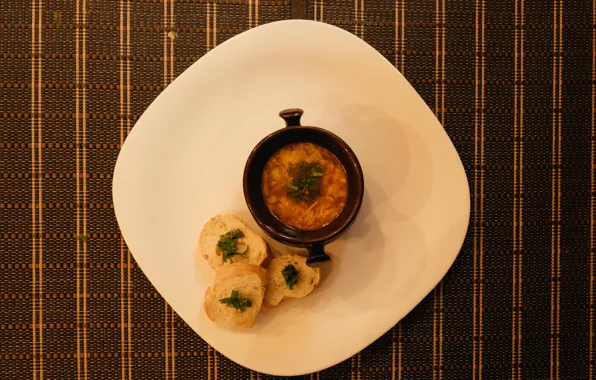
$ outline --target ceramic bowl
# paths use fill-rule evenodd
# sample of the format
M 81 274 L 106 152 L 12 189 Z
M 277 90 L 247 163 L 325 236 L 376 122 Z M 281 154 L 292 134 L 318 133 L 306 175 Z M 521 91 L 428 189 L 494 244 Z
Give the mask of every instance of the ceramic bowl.
M 352 150 L 341 138 L 329 131 L 318 127 L 300 125 L 300 119 L 303 114 L 303 110 L 295 108 L 281 111 L 279 115 L 286 121 L 286 127 L 272 133 L 261 140 L 252 151 L 246 162 L 243 179 L 243 187 L 246 203 L 252 215 L 260 227 L 272 238 L 287 245 L 306 248 L 310 254 L 307 263 L 311 266 L 317 266 L 331 258 L 325 252 L 324 246 L 337 238 L 349 228 L 356 218 L 362 203 L 364 191 L 364 181 L 362 169 L 356 156 Z M 348 182 L 348 195 L 346 204 L 337 218 L 330 223 L 318 229 L 312 230 L 302 230 L 286 225 L 274 216 L 267 207 L 261 191 L 261 179 L 264 168 L 269 159 L 277 150 L 286 145 L 299 142 L 309 142 L 325 148 L 335 155 L 345 168 Z

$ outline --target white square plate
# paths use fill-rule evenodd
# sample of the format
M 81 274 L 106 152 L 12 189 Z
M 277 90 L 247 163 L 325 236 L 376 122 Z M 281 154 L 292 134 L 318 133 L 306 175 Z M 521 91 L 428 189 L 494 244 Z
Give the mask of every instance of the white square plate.
M 298 375 L 320 370 L 349 358 L 388 331 L 432 290 L 456 259 L 468 227 L 470 208 L 468 182 L 457 152 L 435 116 L 403 76 L 373 48 L 346 31 L 321 23 L 293 20 L 264 25 L 241 34 L 212 50 L 176 79 L 142 115 L 123 146 L 114 172 L 113 193 L 116 215 L 124 237 L 140 267 L 169 304 L 205 340 L 226 357 L 253 370 L 276 375 Z M 330 130 L 347 142 L 357 154 L 365 174 L 365 198 L 357 221 L 344 236 L 326 248 L 333 260 L 325 266 L 321 285 L 307 298 L 283 302 L 278 308 L 262 311 L 254 328 L 244 331 L 229 331 L 209 322 L 202 308 L 205 289 L 213 283 L 214 273 L 202 259 L 193 255 L 200 228 L 212 215 L 234 213 L 258 231 L 247 209 L 242 192 L 243 167 L 251 150 L 263 137 L 284 125 L 277 112 L 294 107 L 304 108 L 303 125 L 313 125 Z M 292 250 L 269 240 L 275 252 Z

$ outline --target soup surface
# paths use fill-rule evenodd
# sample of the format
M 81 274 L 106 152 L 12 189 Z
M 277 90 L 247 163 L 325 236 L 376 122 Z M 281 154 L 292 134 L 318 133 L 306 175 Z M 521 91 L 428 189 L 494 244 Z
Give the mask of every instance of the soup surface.
M 283 147 L 273 154 L 265 166 L 262 176 L 262 193 L 266 204 L 270 211 L 283 223 L 298 229 L 307 230 L 312 230 L 320 228 L 330 223 L 340 214 L 346 203 L 348 192 L 347 176 L 344 168 L 340 161 L 328 150 L 320 146 L 310 143 L 293 143 Z

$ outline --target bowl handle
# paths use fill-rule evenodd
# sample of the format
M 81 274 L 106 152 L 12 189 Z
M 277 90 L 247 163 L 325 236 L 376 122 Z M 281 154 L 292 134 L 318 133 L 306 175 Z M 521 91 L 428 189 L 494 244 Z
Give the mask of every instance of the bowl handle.
M 324 250 L 324 245 L 321 243 L 315 243 L 317 244 L 310 245 L 306 247 L 309 253 L 309 256 L 306 262 L 308 266 L 315 268 L 321 267 L 323 262 L 330 260 L 330 256 L 327 255 Z
M 300 121 L 300 119 L 304 112 L 302 109 L 294 108 L 290 109 L 286 109 L 280 112 L 279 116 L 284 119 L 286 123 L 286 127 L 290 127 L 301 126 Z

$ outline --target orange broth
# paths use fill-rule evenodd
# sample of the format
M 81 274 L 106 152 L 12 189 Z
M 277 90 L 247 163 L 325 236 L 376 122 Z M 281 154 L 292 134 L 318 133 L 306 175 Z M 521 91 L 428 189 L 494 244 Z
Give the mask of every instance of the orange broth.
M 320 146 L 310 143 L 293 143 L 283 147 L 273 154 L 264 167 L 261 182 L 261 190 L 267 207 L 280 221 L 289 226 L 303 230 L 312 230 L 320 228 L 332 222 L 341 212 L 347 202 L 348 188 L 346 171 L 340 161 L 328 150 Z M 299 179 L 305 179 L 311 185 L 306 185 Z

